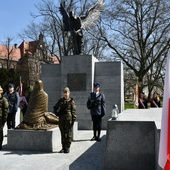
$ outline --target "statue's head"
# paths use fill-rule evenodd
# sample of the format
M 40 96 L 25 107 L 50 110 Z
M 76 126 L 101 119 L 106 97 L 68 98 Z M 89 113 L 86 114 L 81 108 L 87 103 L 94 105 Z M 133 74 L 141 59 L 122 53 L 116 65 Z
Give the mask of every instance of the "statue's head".
M 74 11 L 70 11 L 69 14 L 70 18 L 76 18 Z
M 38 81 L 35 81 L 34 87 L 34 91 L 39 91 L 43 90 L 43 82 L 40 80 L 36 80 Z

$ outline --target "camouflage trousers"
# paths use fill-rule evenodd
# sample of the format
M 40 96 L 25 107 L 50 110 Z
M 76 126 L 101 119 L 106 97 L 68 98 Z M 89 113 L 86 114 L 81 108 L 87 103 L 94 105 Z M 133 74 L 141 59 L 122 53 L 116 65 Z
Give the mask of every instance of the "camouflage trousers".
M 60 118 L 59 119 L 59 127 L 61 134 L 61 139 L 62 147 L 63 149 L 67 148 L 71 148 L 70 147 L 72 140 L 72 125 L 71 127 L 72 123 L 72 120 L 67 118 L 68 119 Z

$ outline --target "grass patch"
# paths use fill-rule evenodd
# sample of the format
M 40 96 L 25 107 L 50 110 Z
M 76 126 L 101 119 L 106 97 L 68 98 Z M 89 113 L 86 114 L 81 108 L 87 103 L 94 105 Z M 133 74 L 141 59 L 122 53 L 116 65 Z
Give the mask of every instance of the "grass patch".
M 128 109 L 134 109 L 134 103 L 128 103 L 130 102 L 126 103 L 125 104 L 125 110 Z

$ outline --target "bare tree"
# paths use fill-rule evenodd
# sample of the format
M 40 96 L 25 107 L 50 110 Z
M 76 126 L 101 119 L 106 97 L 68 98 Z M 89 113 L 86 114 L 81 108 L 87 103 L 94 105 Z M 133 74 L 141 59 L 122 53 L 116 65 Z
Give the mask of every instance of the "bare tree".
M 107 44 L 115 57 L 119 57 L 130 69 L 134 71 L 135 75 L 139 78 L 139 80 L 141 91 L 145 85 L 143 81 L 149 70 L 152 75 L 150 81 L 154 78 L 155 81 L 158 81 L 162 66 L 166 56 L 167 50 L 169 49 L 170 43 L 169 32 L 170 34 L 170 4 L 165 0 L 159 1 L 161 0 L 108 0 L 106 5 L 105 14 L 103 17 L 103 25 L 105 26 L 100 29 L 101 33 L 101 37 Z
M 133 71 L 126 66 L 124 68 L 124 96 L 126 97 L 130 97 L 132 98 L 134 94 L 135 88 L 137 81 Z
M 69 32 L 64 32 L 62 17 L 59 11 L 60 4 L 51 0 L 42 0 L 42 3 L 36 4 L 35 6 L 38 10 L 38 14 L 32 14 L 33 19 L 34 17 L 34 22 L 29 25 L 21 34 L 20 32 L 20 36 L 22 39 L 29 38 L 35 40 L 37 39 L 40 32 L 44 35 L 46 41 L 48 52 L 52 55 L 58 56 L 71 55 L 73 46 L 72 45 L 72 41 L 71 36 Z M 103 50 L 105 46 L 105 43 L 99 39 L 94 39 L 94 36 L 90 36 L 94 34 L 100 34 L 96 31 L 97 29 L 95 28 L 87 32 L 86 30 L 84 33 L 84 52 L 85 54 L 89 54 L 91 53 L 99 58 L 99 59 L 102 58 Z M 81 15 L 85 14 L 91 5 L 95 3 L 97 1 L 95 0 L 93 1 L 95 2 L 90 2 L 86 0 L 77 0 L 75 1 L 71 0 L 64 3 L 65 7 L 68 11 L 74 8 L 76 14 Z M 34 23 L 36 22 L 36 18 L 41 18 L 41 21 L 38 23 Z
M 12 66 L 13 60 L 14 60 L 14 56 L 13 54 L 15 53 L 15 49 L 16 49 L 15 45 L 11 45 L 11 44 L 13 40 L 13 38 L 11 37 L 7 37 L 6 39 L 2 44 L 4 45 L 0 52 L 0 53 L 4 53 L 1 55 L 5 55 L 6 56 L 2 56 L 5 58 L 6 62 L 6 67 L 8 71 Z

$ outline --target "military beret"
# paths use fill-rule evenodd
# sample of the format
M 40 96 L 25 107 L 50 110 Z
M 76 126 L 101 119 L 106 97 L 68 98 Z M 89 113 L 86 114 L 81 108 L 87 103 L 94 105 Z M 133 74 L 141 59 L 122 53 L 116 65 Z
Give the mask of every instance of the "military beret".
M 65 87 L 63 91 L 64 93 L 69 92 L 70 92 L 70 89 L 67 87 Z

